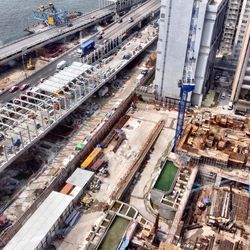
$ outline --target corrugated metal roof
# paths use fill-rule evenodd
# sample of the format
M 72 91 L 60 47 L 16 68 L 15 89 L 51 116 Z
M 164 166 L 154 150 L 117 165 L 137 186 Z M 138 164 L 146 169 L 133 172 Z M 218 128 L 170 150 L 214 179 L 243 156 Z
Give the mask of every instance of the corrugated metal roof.
M 48 79 L 59 84 L 64 85 L 68 83 L 68 80 L 64 78 L 61 74 L 57 74 L 53 76 Z
M 52 192 L 28 220 L 11 240 L 6 246 L 3 250 L 34 250 L 46 236 L 58 219 L 72 201 L 73 197 L 60 193 L 53 191 Z
M 85 170 L 83 169 L 77 168 L 72 175 L 68 178 L 66 182 L 79 187 L 84 188 L 88 183 L 90 181 L 94 174 L 92 171 Z
M 42 83 L 38 85 L 38 88 L 45 91 L 52 93 L 55 93 L 59 91 L 62 87 L 66 85 L 73 80 L 81 75 L 87 70 L 92 68 L 92 66 L 90 65 L 84 64 L 77 62 L 73 62 L 72 64 L 59 72 L 50 77 Z
M 56 93 L 58 88 L 52 85 L 47 84 L 43 84 L 39 86 L 39 89 L 42 90 L 52 93 Z
M 73 62 L 72 65 L 76 65 L 77 66 L 82 67 L 86 64 L 84 64 L 80 62 Z
M 75 77 L 75 74 L 73 72 L 67 71 L 63 71 L 62 73 L 64 76 Z M 79 76 L 79 75 L 78 74 L 78 76 Z
M 75 198 L 76 196 L 77 198 L 78 194 L 82 192 L 82 188 L 77 186 L 75 186 L 73 190 L 67 195 L 69 195 Z

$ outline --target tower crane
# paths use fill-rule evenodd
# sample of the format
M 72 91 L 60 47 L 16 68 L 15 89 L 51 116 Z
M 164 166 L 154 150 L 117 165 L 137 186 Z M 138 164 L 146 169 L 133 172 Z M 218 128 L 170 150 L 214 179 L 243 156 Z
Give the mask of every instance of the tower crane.
M 187 103 L 188 101 L 188 95 L 194 90 L 195 86 L 195 82 L 194 77 L 196 65 L 195 50 L 195 44 L 197 25 L 199 10 L 200 0 L 194 0 L 192 15 L 188 40 L 187 50 L 182 80 L 179 80 L 178 85 L 180 89 L 180 98 L 178 108 L 178 115 L 175 135 L 174 142 L 174 148 L 173 146 L 174 151 L 175 151 L 177 143 L 182 134 Z

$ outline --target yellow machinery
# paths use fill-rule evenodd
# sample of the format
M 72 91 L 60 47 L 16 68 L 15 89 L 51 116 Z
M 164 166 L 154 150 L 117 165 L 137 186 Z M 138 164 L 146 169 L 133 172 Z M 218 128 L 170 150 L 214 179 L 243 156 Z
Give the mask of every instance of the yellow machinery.
M 146 67 L 150 68 L 154 66 L 155 66 L 156 60 L 156 52 L 152 52 L 149 58 L 146 63 Z
M 85 194 L 81 201 L 81 206 L 83 209 L 87 209 L 92 205 L 94 200 L 91 196 L 92 195 L 86 194 Z
M 85 169 L 89 167 L 95 162 L 98 157 L 100 157 L 101 152 L 102 154 L 102 149 L 98 147 L 96 147 L 85 160 L 85 161 L 82 162 L 80 167 L 83 169 Z
M 55 25 L 54 17 L 52 16 L 48 16 L 48 24 L 51 26 Z
M 30 56 L 29 61 L 27 65 L 27 70 L 34 70 L 35 68 L 35 67 L 32 63 L 31 57 Z

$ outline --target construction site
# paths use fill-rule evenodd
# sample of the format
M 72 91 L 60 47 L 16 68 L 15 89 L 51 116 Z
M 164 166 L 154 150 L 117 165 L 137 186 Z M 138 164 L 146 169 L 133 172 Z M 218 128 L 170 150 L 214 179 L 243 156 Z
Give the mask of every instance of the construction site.
M 146 249 L 153 250 L 250 250 L 250 118 L 233 116 L 230 108 L 223 114 L 191 105 L 192 95 L 197 95 L 195 74 L 196 60 L 193 47 L 196 32 L 202 32 L 197 23 L 199 7 L 204 8 L 202 1 L 194 1 L 190 26 L 187 30 L 189 39 L 185 56 L 185 64 L 182 78 L 176 84 L 178 99 L 158 95 L 155 80 L 159 71 L 157 64 L 161 50 L 155 44 L 164 40 L 159 36 L 159 27 L 167 15 L 161 13 L 159 19 L 160 0 L 151 0 L 137 6 L 119 16 L 116 8 L 122 8 L 122 1 L 111 3 L 113 23 L 110 23 L 110 8 L 99 8 L 103 14 L 98 17 L 91 13 L 84 17 L 92 29 L 85 29 L 84 40 L 75 38 L 84 34 L 80 30 L 67 37 L 73 40 L 68 43 L 51 43 L 35 49 L 36 56 L 27 58 L 31 55 L 22 53 L 18 66 L 19 73 L 30 82 L 3 93 L 0 117 L 0 183 L 2 187 L 0 191 L 0 249 L 11 250 L 57 249 L 118 250 Z M 0 89 L 8 87 L 20 77 L 11 71 L 0 79 Z M 66 21 L 64 29 L 70 31 L 75 25 Z M 41 6 L 37 13 L 42 14 L 47 7 Z M 63 33 L 60 25 L 54 28 L 59 34 Z M 32 80 L 27 72 L 38 75 Z M 216 7 L 219 1 L 211 1 L 212 7 Z M 133 0 L 130 4 L 140 2 Z
M 37 171 L 30 174 L 21 183 L 16 180 L 14 172 L 8 171 L 10 181 L 5 189 L 5 198 L 1 202 L 7 204 L 1 217 L 1 243 L 7 249 L 21 249 L 24 245 L 27 249 L 40 248 L 50 245 L 63 249 L 73 246 L 82 249 L 86 247 L 92 249 L 108 243 L 103 243 L 103 239 L 114 233 L 112 229 L 115 224 L 117 213 L 112 213 L 114 204 L 119 201 L 125 204 L 123 209 L 119 209 L 119 216 L 126 219 L 124 223 L 123 231 L 119 232 L 120 241 L 110 247 L 110 239 L 107 247 L 100 249 L 115 249 L 124 240 L 125 232 L 129 231 L 131 224 L 136 228 L 129 237 L 129 243 L 134 235 L 132 244 L 156 248 L 155 241 L 157 228 L 162 228 L 162 232 L 167 228 L 166 224 L 160 219 L 158 213 L 151 208 L 149 194 L 153 181 L 160 169 L 162 159 L 167 156 L 170 150 L 175 130 L 177 112 L 171 112 L 157 105 L 140 102 L 136 97 L 134 93 L 138 83 L 138 77 L 143 69 L 148 71 L 145 79 L 140 76 L 140 84 L 151 78 L 154 69 L 155 57 L 151 55 L 155 47 L 155 43 L 149 50 L 137 59 L 112 82 L 108 85 L 108 93 L 94 96 L 80 107 L 60 125 L 60 129 L 56 133 L 52 131 L 32 149 L 33 153 L 40 156 L 41 161 Z M 35 233 L 30 235 L 29 239 L 22 241 L 23 235 L 27 230 Z M 103 211 L 111 211 L 112 219 L 104 219 Z M 44 212 L 51 214 L 51 220 L 47 221 L 47 216 L 43 217 Z M 105 230 L 99 225 L 104 221 L 108 225 Z M 13 196 L 11 202 L 7 197 Z M 125 211 L 126 206 L 134 209 L 129 209 Z M 1 180 L 7 180 L 5 175 Z M 43 226 L 42 232 L 38 229 Z M 45 218 L 40 220 L 36 218 Z
M 248 170 L 250 166 L 250 143 L 249 139 L 250 131 L 250 118 L 239 118 L 222 115 L 212 115 L 209 111 L 195 116 L 186 127 L 183 133 L 183 135 L 177 146 L 177 150 L 178 154 L 187 156 L 192 164 L 205 164 L 217 166 L 222 168 Z

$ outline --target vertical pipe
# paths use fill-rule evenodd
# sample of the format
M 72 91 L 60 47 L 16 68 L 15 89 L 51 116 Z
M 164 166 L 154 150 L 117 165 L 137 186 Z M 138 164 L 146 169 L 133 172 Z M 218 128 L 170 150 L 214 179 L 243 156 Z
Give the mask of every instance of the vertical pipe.
M 30 143 L 31 141 L 31 137 L 29 127 L 27 124 L 27 130 Z

